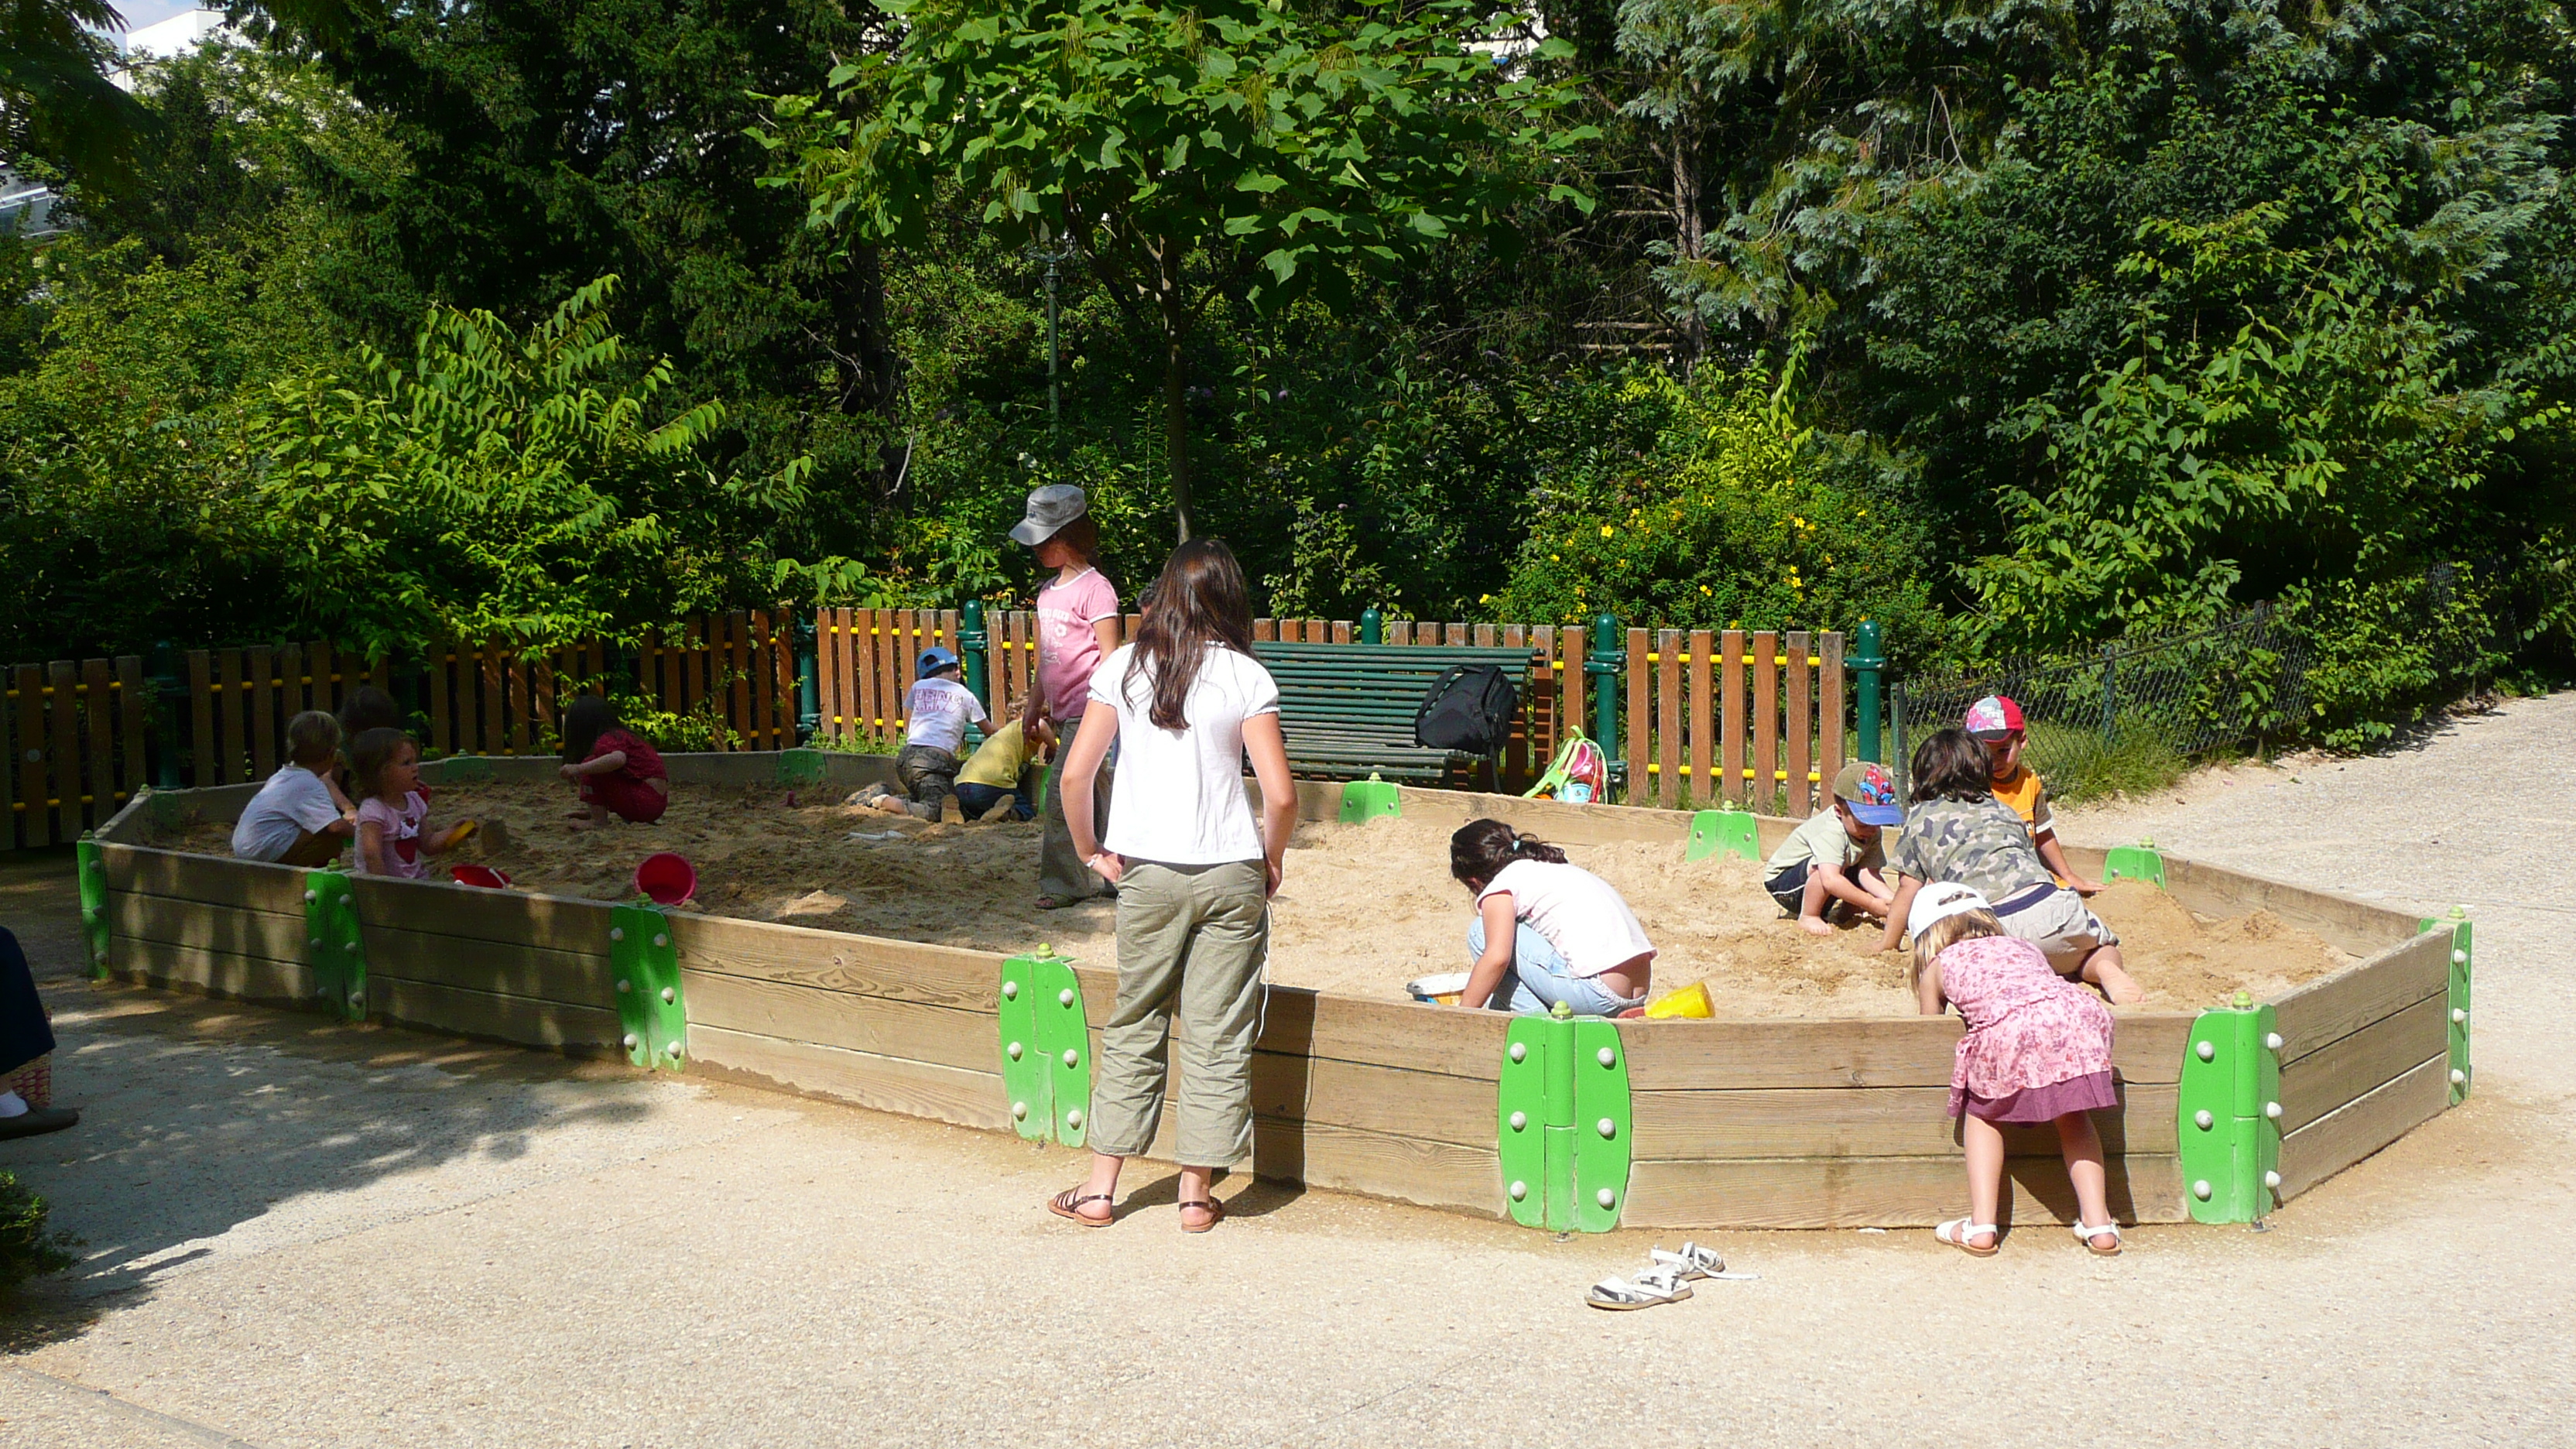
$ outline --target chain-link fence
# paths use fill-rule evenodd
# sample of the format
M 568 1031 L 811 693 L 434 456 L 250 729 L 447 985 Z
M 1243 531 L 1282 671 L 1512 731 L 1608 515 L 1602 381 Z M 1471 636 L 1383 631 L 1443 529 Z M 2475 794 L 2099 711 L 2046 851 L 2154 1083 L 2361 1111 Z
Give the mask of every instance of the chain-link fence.
M 2113 642 L 2090 656 L 2028 657 L 1971 675 L 1913 677 L 1899 680 L 1890 694 L 1895 767 L 1904 784 L 1913 741 L 1961 722 L 1968 706 L 1986 695 L 2007 695 L 2020 705 L 2029 729 L 2025 760 L 2060 795 L 2079 796 L 2162 783 L 2189 756 L 2255 739 L 2308 716 L 2308 645 L 2269 605 L 2259 605 L 2212 628 Z

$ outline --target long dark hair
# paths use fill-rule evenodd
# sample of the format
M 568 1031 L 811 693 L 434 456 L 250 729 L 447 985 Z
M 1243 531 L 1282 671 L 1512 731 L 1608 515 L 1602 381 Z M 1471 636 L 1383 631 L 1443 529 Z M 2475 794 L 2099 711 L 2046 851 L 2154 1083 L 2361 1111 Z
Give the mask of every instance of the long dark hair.
M 564 708 L 561 722 L 562 758 L 569 763 L 580 763 L 588 758 L 601 734 L 620 725 L 615 705 L 602 695 L 580 694 Z
M 1912 802 L 1943 800 L 1972 803 L 1992 798 L 1992 769 L 1986 748 L 1962 728 L 1952 727 L 1936 731 L 1917 748 L 1912 759 Z
M 1451 839 L 1451 861 L 1453 878 L 1477 888 L 1492 881 L 1504 867 L 1518 860 L 1535 860 L 1550 863 L 1567 863 L 1566 853 L 1535 836 L 1520 832 L 1500 820 L 1480 817 L 1457 829 Z
M 344 738 L 351 740 L 370 730 L 382 728 L 402 729 L 408 721 L 398 701 L 386 691 L 373 685 L 362 685 L 352 691 L 343 701 L 338 712 L 338 718 Z
M 1141 673 L 1151 682 L 1153 701 L 1149 717 L 1157 727 L 1176 731 L 1188 727 L 1183 707 L 1209 647 L 1219 645 L 1251 655 L 1251 609 L 1247 586 L 1237 558 L 1221 539 L 1205 538 L 1183 543 L 1172 553 L 1151 590 L 1153 606 L 1146 611 L 1121 688 L 1125 691 Z

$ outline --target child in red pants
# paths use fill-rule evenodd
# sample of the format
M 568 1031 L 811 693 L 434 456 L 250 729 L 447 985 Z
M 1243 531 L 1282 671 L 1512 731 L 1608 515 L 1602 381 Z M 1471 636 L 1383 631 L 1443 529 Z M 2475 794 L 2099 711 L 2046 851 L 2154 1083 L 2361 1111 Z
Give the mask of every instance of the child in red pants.
M 562 727 L 563 759 L 559 774 L 578 786 L 584 809 L 575 812 L 575 830 L 601 825 L 612 815 L 629 823 L 648 824 L 657 821 L 667 808 L 669 789 L 667 770 L 653 746 L 620 726 L 613 704 L 602 696 L 580 695 L 565 710 Z

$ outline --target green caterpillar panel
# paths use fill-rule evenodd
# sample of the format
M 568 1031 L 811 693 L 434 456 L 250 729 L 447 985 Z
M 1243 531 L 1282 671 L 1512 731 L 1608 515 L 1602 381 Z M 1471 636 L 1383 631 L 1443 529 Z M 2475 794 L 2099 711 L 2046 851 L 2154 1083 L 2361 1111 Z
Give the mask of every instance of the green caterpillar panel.
M 1037 1042 L 1033 1009 L 1037 959 L 1029 956 L 1007 957 L 1001 968 L 997 999 L 998 1035 L 1002 1077 L 1016 1132 L 1025 1139 L 1049 1141 L 1054 1118 L 1050 1075 Z
M 489 759 L 477 756 L 458 756 L 439 762 L 438 784 L 455 784 L 489 782 L 494 776 L 494 769 Z
M 107 979 L 109 962 L 109 924 L 107 914 L 107 886 L 100 844 L 93 838 L 85 836 L 75 845 L 81 915 L 91 978 L 98 980 Z
M 1721 854 L 1732 855 L 1748 860 L 1760 860 L 1757 821 L 1753 813 L 1736 810 L 1702 810 L 1694 813 L 1685 855 L 1686 862 L 1694 862 Z
M 2164 863 L 2160 854 L 2149 841 L 2141 841 L 2138 845 L 2114 847 L 2107 852 L 2104 873 L 2105 882 L 2133 879 L 2146 881 L 2163 890 L 2166 885 Z
M 1498 1090 L 1498 1155 L 1511 1218 L 1525 1226 L 1544 1226 L 1546 1194 L 1545 1130 L 1547 1125 L 1546 1104 L 1546 1019 L 1533 1016 L 1516 1016 L 1508 1027 Z
M 1616 1228 L 1623 1210 L 1630 1172 L 1632 1120 L 1627 1058 L 1617 1024 L 1608 1020 L 1587 1018 L 1573 1022 L 1574 1071 L 1573 1174 L 1573 1227 L 1584 1232 L 1605 1232 Z
M 1085 1146 L 1092 1078 L 1092 1049 L 1080 984 L 1071 967 L 1074 958 L 1048 955 L 1033 959 L 1031 1011 L 1035 1038 L 1049 1082 L 1053 1138 L 1066 1147 Z
M 2471 1035 L 2473 956 L 2473 928 L 2463 909 L 2455 907 L 2448 917 L 2423 919 L 2419 924 L 2422 932 L 2448 928 L 2453 936 L 2448 968 L 2448 1026 L 2449 1072 L 2448 1105 L 2459 1105 L 2472 1091 L 2474 1071 L 2471 1058 Z
M 616 997 L 624 1034 L 621 1041 L 631 1065 L 679 1071 L 686 1057 L 686 1012 L 669 920 L 659 908 L 622 903 L 612 907 L 610 949 Z
M 2278 1184 L 2279 1118 L 2279 1039 L 2271 1005 L 2255 1006 L 2244 992 L 2238 994 L 2236 1007 L 2202 1012 L 2188 1036 L 2178 1092 L 2178 1152 L 2190 1214 L 2196 1222 L 2250 1222 L 2271 1209 Z
M 1556 1231 L 1568 1231 L 1576 1225 L 1573 1205 L 1576 1091 L 1574 1026 L 1570 1013 L 1561 1016 L 1553 1014 L 1544 1020 L 1546 1117 L 1543 1140 L 1546 1226 Z
M 1380 817 L 1401 815 L 1401 801 L 1399 785 L 1381 780 L 1373 773 L 1369 780 L 1351 782 L 1345 785 L 1338 818 L 1343 824 L 1361 823 Z
M 362 937 L 349 877 L 338 871 L 316 869 L 304 873 L 308 963 L 314 975 L 316 994 L 329 1012 L 352 1022 L 364 1022 L 367 1014 L 366 988 L 367 982 Z
M 827 763 L 822 752 L 812 749 L 799 747 L 776 752 L 777 782 L 783 785 L 796 785 L 821 782 L 827 778 Z

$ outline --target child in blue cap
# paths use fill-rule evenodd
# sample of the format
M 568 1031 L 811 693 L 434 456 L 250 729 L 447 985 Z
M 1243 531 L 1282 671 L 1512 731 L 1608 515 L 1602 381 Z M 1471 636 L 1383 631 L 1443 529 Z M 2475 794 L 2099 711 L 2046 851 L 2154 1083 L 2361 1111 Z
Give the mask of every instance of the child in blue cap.
M 962 666 L 956 653 L 935 645 L 922 651 L 917 660 L 917 681 L 906 694 L 907 742 L 896 758 L 896 774 L 903 798 L 887 797 L 879 808 L 902 808 L 922 820 L 938 821 L 961 766 L 960 752 L 967 723 L 988 724 L 990 719 L 981 701 L 962 682 Z
M 1797 917 L 1800 928 L 1817 935 L 1831 935 L 1830 914 L 1838 902 L 1849 912 L 1884 919 L 1894 892 L 1884 877 L 1881 827 L 1902 824 L 1905 815 L 1888 772 L 1877 763 L 1851 762 L 1835 775 L 1831 805 L 1797 828 L 1767 862 L 1765 886 L 1784 911 Z

